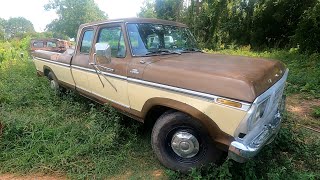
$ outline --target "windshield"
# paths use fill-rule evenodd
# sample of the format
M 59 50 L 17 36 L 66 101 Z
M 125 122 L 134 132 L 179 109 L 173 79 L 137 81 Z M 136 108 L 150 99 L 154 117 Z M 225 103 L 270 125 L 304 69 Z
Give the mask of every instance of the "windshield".
M 191 33 L 188 28 L 175 26 L 155 24 L 145 23 L 128 23 L 127 28 L 132 52 L 134 56 L 142 56 L 163 54 L 180 53 L 194 51 L 198 51 L 198 47 L 194 37 Z

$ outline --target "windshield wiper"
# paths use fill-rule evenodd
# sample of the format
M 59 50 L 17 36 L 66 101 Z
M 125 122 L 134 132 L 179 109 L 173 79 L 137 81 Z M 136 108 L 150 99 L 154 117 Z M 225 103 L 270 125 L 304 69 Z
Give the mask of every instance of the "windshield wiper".
M 193 52 L 203 52 L 203 51 L 197 48 L 185 48 L 180 52 L 184 53 Z
M 147 56 L 150 55 L 154 55 L 161 54 L 159 55 L 166 54 L 177 54 L 181 55 L 181 52 L 171 50 L 165 49 L 158 49 L 156 50 L 147 52 L 145 55 Z

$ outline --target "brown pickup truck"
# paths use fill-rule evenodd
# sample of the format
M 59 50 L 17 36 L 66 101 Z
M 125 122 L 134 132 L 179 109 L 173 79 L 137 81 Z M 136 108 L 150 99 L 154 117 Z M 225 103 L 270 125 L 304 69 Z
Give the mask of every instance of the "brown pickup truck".
M 70 46 L 71 45 L 69 41 L 57 39 L 55 38 L 46 38 L 44 39 L 32 39 L 30 43 L 30 48 L 31 52 L 35 51 L 36 50 L 43 50 L 55 52 L 59 52 L 61 53 L 66 51 Z
M 194 37 L 190 32 L 186 25 L 180 23 L 155 19 L 149 19 L 131 18 L 90 23 L 81 25 L 78 32 L 76 48 L 62 54 L 44 51 L 35 51 L 34 62 L 39 75 L 48 77 L 52 88 L 57 90 L 61 87 L 72 89 L 84 96 L 103 104 L 108 103 L 121 112 L 141 122 L 151 124 L 153 128 L 151 138 L 152 147 L 156 156 L 162 164 L 171 169 L 186 172 L 192 168 L 216 161 L 223 156 L 223 152 L 228 152 L 228 157 L 238 162 L 242 162 L 255 156 L 261 148 L 273 140 L 280 127 L 284 101 L 283 93 L 288 73 L 288 69 L 279 61 L 245 57 L 208 54 L 199 50 Z

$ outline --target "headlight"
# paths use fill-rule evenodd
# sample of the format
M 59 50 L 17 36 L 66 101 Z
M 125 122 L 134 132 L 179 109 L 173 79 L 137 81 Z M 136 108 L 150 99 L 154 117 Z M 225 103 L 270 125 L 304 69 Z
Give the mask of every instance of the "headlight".
M 267 99 L 265 99 L 262 103 L 261 102 L 258 106 L 254 114 L 253 113 L 252 122 L 251 124 L 253 125 L 261 118 L 262 118 L 265 112 L 269 99 L 268 97 Z

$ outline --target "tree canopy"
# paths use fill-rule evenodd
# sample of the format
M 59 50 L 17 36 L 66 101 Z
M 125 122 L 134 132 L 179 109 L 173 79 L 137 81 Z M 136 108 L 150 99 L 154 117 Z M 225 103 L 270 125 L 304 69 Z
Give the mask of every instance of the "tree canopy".
M 143 2 L 143 6 L 140 8 L 140 12 L 136 15 L 139 17 L 150 18 L 156 18 L 157 16 L 155 12 L 154 2 L 151 0 L 146 0 Z
M 3 40 L 5 35 L 5 26 L 6 20 L 1 18 L 0 19 L 0 40 Z
M 4 28 L 4 32 L 3 36 L 10 38 L 12 38 L 20 36 L 26 33 L 31 33 L 35 32 L 33 24 L 28 20 L 23 17 L 16 17 L 12 18 L 9 18 L 7 21 L 3 19 L 0 19 L 0 36 L 3 31 L 2 28 Z
M 227 47 L 242 46 L 249 46 L 255 49 L 274 48 L 300 47 L 301 51 L 320 52 L 320 40 L 319 36 L 320 28 L 319 22 L 320 14 L 320 0 L 224 0 L 146 0 L 138 17 L 148 17 L 153 14 L 156 18 L 178 21 L 186 23 L 194 33 L 200 44 L 206 47 L 216 49 Z
M 55 10 L 58 16 L 58 18 L 54 20 L 49 24 L 47 26 L 47 30 L 59 34 L 66 35 L 71 38 L 75 38 L 77 33 L 78 28 L 81 24 L 90 22 L 100 20 L 106 19 L 108 17 L 106 13 L 99 9 L 98 5 L 92 0 L 50 0 L 50 2 L 43 7 L 47 10 Z

